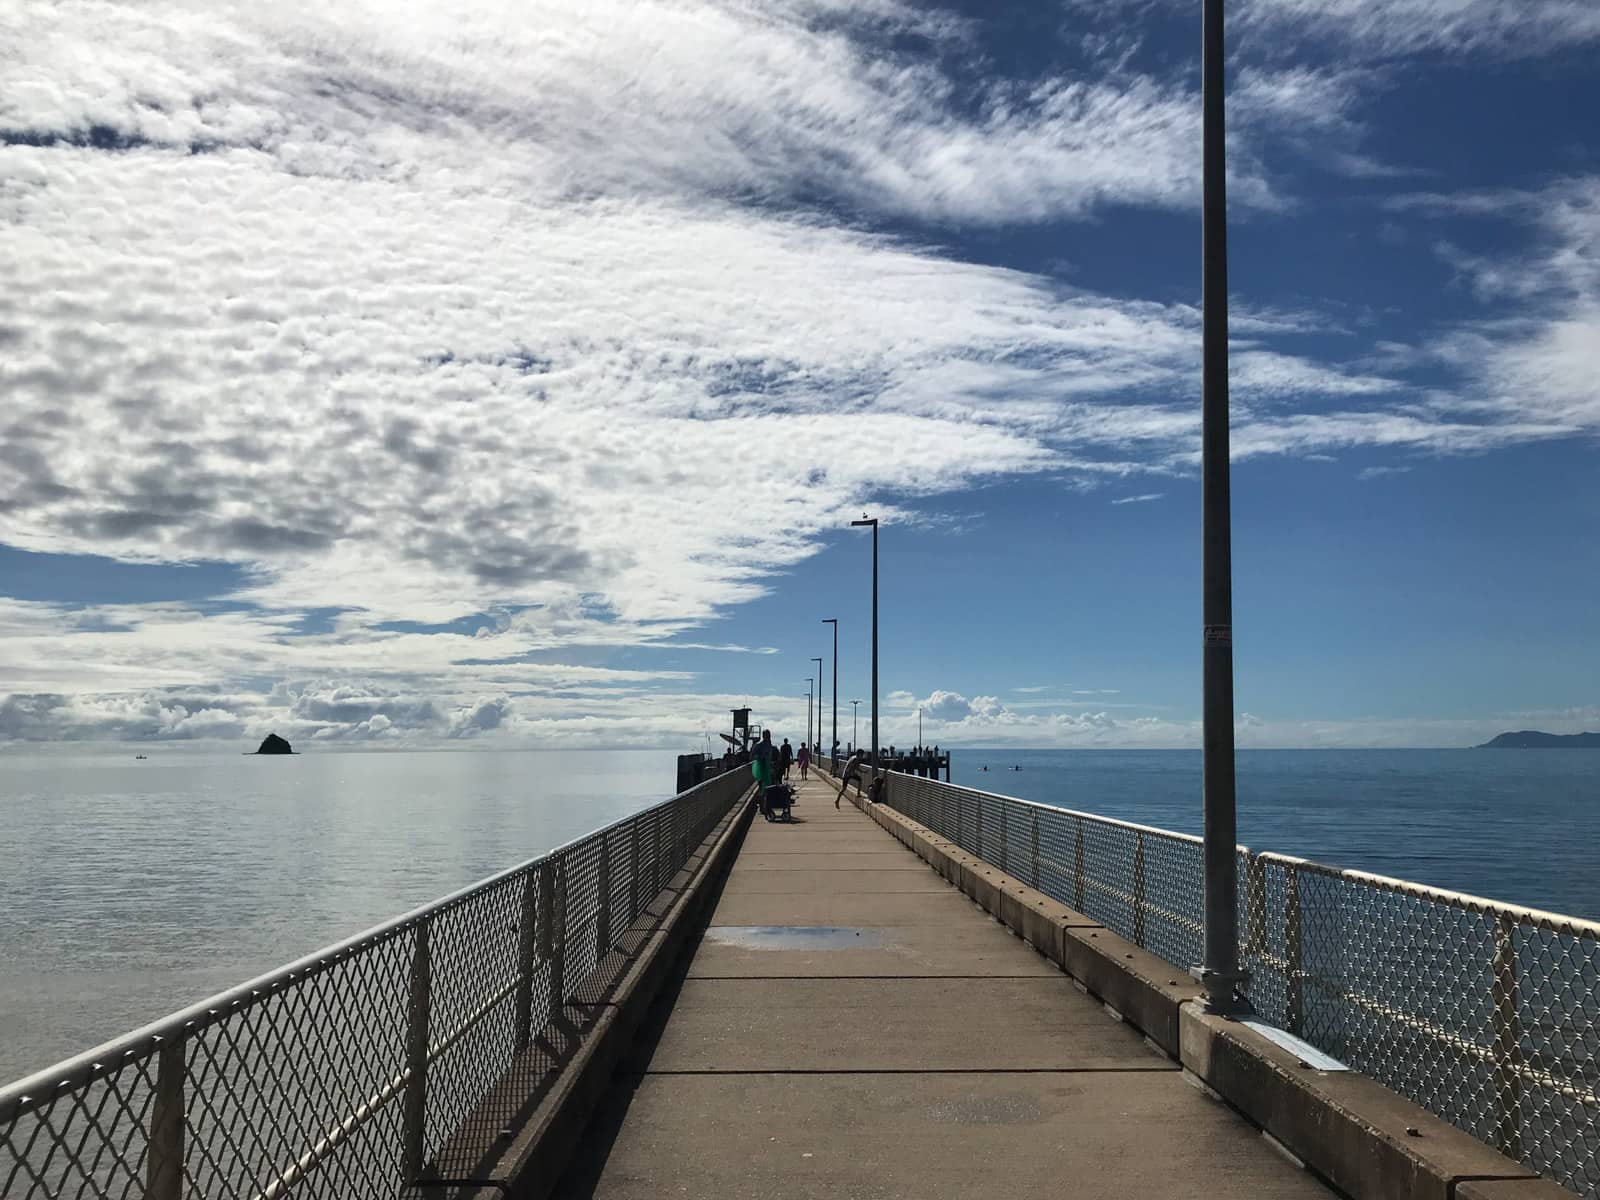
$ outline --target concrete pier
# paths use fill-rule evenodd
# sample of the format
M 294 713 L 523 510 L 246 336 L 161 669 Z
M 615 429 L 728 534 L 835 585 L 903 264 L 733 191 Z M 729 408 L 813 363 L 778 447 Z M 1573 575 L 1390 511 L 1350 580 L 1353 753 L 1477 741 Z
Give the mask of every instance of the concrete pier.
M 555 1193 L 564 1197 L 949 1197 L 1312 1197 L 1332 1194 L 1231 1110 L 1186 1079 L 1182 1069 L 850 804 L 836 811 L 830 787 L 814 778 L 801 788 L 793 825 L 753 822 L 703 934 L 622 1062 Z

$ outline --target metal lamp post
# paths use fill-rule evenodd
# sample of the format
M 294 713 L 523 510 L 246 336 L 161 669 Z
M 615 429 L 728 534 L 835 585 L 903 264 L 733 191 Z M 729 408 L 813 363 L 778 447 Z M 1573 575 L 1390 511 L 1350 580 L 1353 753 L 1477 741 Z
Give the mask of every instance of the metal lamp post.
M 870 527 L 872 531 L 872 601 L 871 664 L 871 762 L 875 778 L 879 760 L 879 697 L 878 650 L 878 519 L 865 517 L 851 522 L 852 527 Z
M 823 623 L 828 623 L 833 626 L 832 695 L 832 721 L 831 740 L 828 750 L 831 756 L 837 749 L 838 702 L 837 691 L 838 669 L 838 618 L 823 619 Z
M 1239 969 L 1237 950 L 1237 861 L 1232 636 L 1228 365 L 1224 0 L 1203 0 L 1203 244 L 1202 509 L 1203 571 L 1203 779 L 1205 895 L 1204 962 L 1191 970 L 1205 988 L 1208 1009 L 1229 1014 L 1249 1007 L 1239 993 L 1248 976 Z
M 818 664 L 818 670 L 816 696 L 816 730 L 819 741 L 822 724 L 821 701 L 824 677 L 823 668 L 823 659 L 819 656 L 811 659 Z
M 852 699 L 850 702 L 852 706 L 852 736 L 851 749 L 853 753 L 858 744 L 859 737 L 858 730 L 858 707 L 861 702 L 859 699 Z
M 807 677 L 806 680 L 808 684 L 807 705 L 807 715 L 808 727 L 807 742 L 809 745 L 811 730 L 812 704 L 812 688 L 814 681 L 812 677 Z

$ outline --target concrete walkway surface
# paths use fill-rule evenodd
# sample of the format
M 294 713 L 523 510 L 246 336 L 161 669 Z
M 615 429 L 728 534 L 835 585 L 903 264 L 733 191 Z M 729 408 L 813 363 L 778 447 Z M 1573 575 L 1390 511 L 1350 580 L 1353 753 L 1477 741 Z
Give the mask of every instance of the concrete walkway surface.
M 754 821 L 681 984 L 667 988 L 555 1192 L 561 1197 L 1046 1197 L 1325 1197 L 1332 1193 L 1281 1155 L 1242 1119 L 1184 1079 L 1181 1070 L 849 804 L 836 812 L 831 788 L 814 778 L 801 787 L 792 825 Z

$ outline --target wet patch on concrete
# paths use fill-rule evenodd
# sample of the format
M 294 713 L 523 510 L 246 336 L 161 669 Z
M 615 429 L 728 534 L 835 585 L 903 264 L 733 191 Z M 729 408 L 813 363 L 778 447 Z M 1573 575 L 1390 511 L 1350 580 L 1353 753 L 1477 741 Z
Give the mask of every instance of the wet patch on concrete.
M 801 951 L 866 949 L 879 949 L 889 944 L 888 930 L 880 927 L 785 926 L 712 926 L 705 931 L 704 941 L 754 950 Z

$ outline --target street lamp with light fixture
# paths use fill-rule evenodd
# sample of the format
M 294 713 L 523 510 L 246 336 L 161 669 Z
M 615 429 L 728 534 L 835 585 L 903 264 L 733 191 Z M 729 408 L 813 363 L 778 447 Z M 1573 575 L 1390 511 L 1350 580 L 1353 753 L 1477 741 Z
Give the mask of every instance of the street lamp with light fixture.
M 875 779 L 878 770 L 879 752 L 879 727 L 878 714 L 879 696 L 878 649 L 878 519 L 865 517 L 851 522 L 852 527 L 870 527 L 872 531 L 872 583 L 871 680 L 871 762 Z
M 818 740 L 820 740 L 821 724 L 821 697 L 824 678 L 823 667 L 823 659 L 819 656 L 815 656 L 810 660 L 817 663 L 818 669 L 816 695 L 816 729 Z
M 852 754 L 857 749 L 859 737 L 858 730 L 858 712 L 857 707 L 861 703 L 861 699 L 852 699 L 850 702 L 852 706 L 852 737 L 851 748 Z
M 807 742 L 809 745 L 811 730 L 812 702 L 812 686 L 814 683 L 813 677 L 806 677 L 808 685 L 807 704 L 807 713 L 808 729 Z
M 838 702 L 837 691 L 838 667 L 838 618 L 823 619 L 822 623 L 828 623 L 833 626 L 832 721 L 831 742 L 829 748 L 829 755 L 836 753 L 838 740 L 837 735 Z

